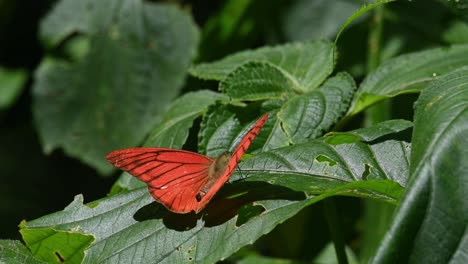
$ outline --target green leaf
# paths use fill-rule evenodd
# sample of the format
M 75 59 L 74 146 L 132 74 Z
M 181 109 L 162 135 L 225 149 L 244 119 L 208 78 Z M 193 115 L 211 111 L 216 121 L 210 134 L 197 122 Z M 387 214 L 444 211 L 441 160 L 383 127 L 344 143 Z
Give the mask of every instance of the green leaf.
M 283 186 L 296 191 L 304 191 L 310 195 L 322 194 L 328 197 L 327 193 L 334 195 L 346 195 L 373 198 L 394 204 L 398 199 L 402 188 L 406 183 L 409 169 L 408 158 L 410 148 L 409 144 L 403 141 L 393 140 L 376 141 L 371 143 L 357 142 L 348 144 L 332 145 L 326 144 L 321 138 L 308 142 L 261 153 L 239 165 L 242 175 L 247 177 L 244 181 L 259 181 L 271 184 Z
M 81 263 L 84 256 L 84 251 L 94 240 L 93 236 L 78 232 L 79 227 L 75 228 L 78 230 L 66 231 L 59 231 L 49 227 L 43 228 L 29 228 L 25 227 L 25 221 L 20 226 L 20 231 L 24 241 L 35 257 L 48 262 L 49 263 Z
M 0 110 L 6 109 L 13 104 L 20 94 L 24 86 L 28 76 L 24 70 L 10 70 L 0 67 Z
M 144 145 L 150 147 L 161 147 L 182 149 L 188 137 L 190 127 L 192 127 L 194 120 L 207 111 L 210 105 L 214 104 L 218 101 L 226 101 L 229 99 L 221 94 L 206 90 L 187 93 L 174 101 L 164 115 L 160 123 L 156 126 Z M 146 185 L 129 174 L 124 172 L 119 178 L 113 186 L 110 194 L 113 195 L 124 190 L 130 190 L 144 186 Z
M 282 122 L 282 126 L 291 143 L 301 143 L 307 140 L 316 138 L 320 136 L 342 117 L 348 108 L 354 92 L 356 88 L 354 81 L 350 75 L 346 73 L 339 73 L 334 77 L 329 79 L 318 89 L 303 95 L 296 96 L 286 102 L 281 109 L 278 116 Z
M 463 21 L 456 20 L 451 23 L 450 24 L 446 30 L 443 35 L 443 39 L 447 42 L 449 43 L 456 44 L 468 43 L 468 23 Z
M 39 264 L 48 263 L 35 258 L 32 254 L 20 241 L 12 240 L 0 240 L 0 263 L 8 263 L 15 264 L 19 263 L 30 264 Z
M 326 246 L 319 254 L 314 260 L 313 263 L 339 263 L 335 252 L 334 245 L 330 243 L 326 245 Z M 354 264 L 352 263 L 356 264 L 360 263 L 351 248 L 347 247 L 345 249 L 347 258 L 349 262 L 349 263 Z
M 270 131 L 265 139 L 263 146 L 261 147 L 262 151 L 266 151 L 286 146 L 290 143 L 288 138 L 282 127 L 281 119 L 277 118 L 278 112 L 281 108 L 285 102 L 285 100 L 273 99 L 275 100 L 269 100 L 262 103 L 262 108 L 263 112 L 269 112 L 269 118 L 266 124 L 268 127 L 269 123 L 274 123 L 269 130 Z M 259 135 L 263 136 L 262 134 Z
M 373 104 L 386 98 L 390 98 L 405 93 L 413 93 L 418 92 L 431 81 L 457 68 L 468 64 L 468 45 L 454 45 L 447 48 L 437 48 L 415 53 L 402 55 L 384 62 L 373 72 L 369 74 L 359 87 L 357 94 L 349 112 L 352 115 L 358 113 Z
M 378 0 L 374 2 L 369 4 L 366 4 L 362 6 L 351 15 L 341 27 L 336 36 L 335 41 L 335 45 L 343 32 L 349 25 L 350 24 L 362 15 L 371 10 L 383 4 L 386 4 L 390 2 L 397 1 L 395 0 Z
M 153 201 L 145 187 L 99 200 L 87 206 L 83 204 L 83 198 L 79 195 L 65 210 L 26 223 L 23 228 L 51 228 L 61 231 L 79 230 L 96 238 L 95 242 L 86 251 L 84 263 L 114 263 L 118 261 L 130 264 L 136 260 L 146 263 L 171 263 L 190 262 L 213 263 L 229 256 L 244 246 L 252 243 L 263 235 L 271 231 L 275 226 L 298 213 L 303 208 L 328 196 L 343 195 L 371 198 L 395 204 L 402 190 L 401 185 L 389 179 L 405 184 L 408 165 L 405 160 L 408 153 L 407 143 L 392 139 L 388 134 L 385 138 L 371 143 L 358 142 L 333 146 L 318 140 L 259 154 L 240 164 L 242 174 L 248 177 L 243 181 L 225 185 L 205 209 L 199 214 L 175 214 L 168 211 L 161 205 Z M 238 173 L 231 178 L 239 178 Z
M 298 264 L 301 263 L 293 260 L 276 258 L 263 256 L 257 255 L 251 255 L 246 257 L 235 262 L 235 263 L 240 264 Z
M 138 0 L 134 1 L 84 1 L 80 5 L 71 0 L 63 0 L 46 19 L 42 27 L 42 35 L 53 43 L 63 38 L 70 29 L 82 29 L 88 33 L 89 43 L 89 50 L 79 61 L 67 62 L 49 58 L 42 61 L 35 73 L 35 81 L 33 89 L 34 104 L 33 109 L 35 119 L 44 151 L 49 153 L 56 148 L 63 148 L 66 153 L 83 161 L 104 173 L 110 172 L 111 168 L 103 158 L 106 153 L 114 149 L 138 145 L 158 121 L 158 117 L 166 108 L 167 103 L 176 96 L 184 81 L 185 72 L 195 52 L 198 37 L 198 33 L 188 14 L 171 5 L 155 4 Z M 76 5 L 80 6 L 75 10 L 69 9 Z M 68 17 L 60 26 L 59 21 L 63 22 L 63 17 Z
M 59 230 L 70 230 L 78 227 L 82 230 L 95 236 L 97 241 L 87 249 L 84 263 L 114 263 L 118 260 L 123 263 L 131 263 L 137 258 L 139 262 L 150 263 L 160 263 L 164 261 L 168 263 L 194 261 L 210 263 L 228 256 L 238 250 L 240 246 L 252 242 L 263 234 L 268 232 L 277 224 L 295 214 L 304 206 L 304 202 L 294 203 L 290 201 L 281 201 L 273 204 L 269 203 L 262 215 L 255 218 L 240 226 L 236 226 L 236 217 L 232 218 L 228 208 L 222 208 L 220 213 L 215 206 L 211 206 L 211 217 L 206 215 L 203 221 L 197 218 L 194 214 L 180 215 L 169 213 L 156 204 L 151 203 L 152 199 L 144 188 L 127 193 L 117 195 L 99 201 L 98 205 L 92 208 L 82 205 L 82 196 L 77 196 L 74 202 L 63 211 L 26 223 L 25 228 L 31 229 L 52 226 Z M 231 243 L 218 243 L 224 239 L 231 241 Z M 115 223 L 110 226 L 102 223 Z M 216 222 L 221 220 L 222 224 Z
M 270 63 L 262 62 L 248 62 L 233 70 L 225 79 L 220 82 L 219 89 L 235 100 L 251 100 L 249 101 L 279 98 L 287 93 L 296 90 L 300 93 L 300 88 L 295 87 L 295 84 L 279 69 Z
M 199 141 L 198 148 L 198 152 L 206 155 L 210 157 L 217 157 L 222 154 L 227 152 L 232 144 L 232 141 L 236 135 L 240 132 L 240 122 L 235 118 L 235 114 L 228 109 L 225 105 L 217 105 L 209 110 L 207 114 L 204 115 L 200 126 L 200 130 L 198 135 Z
M 468 120 L 468 67 L 463 67 L 443 76 L 423 90 L 416 104 L 413 139 L 413 149 L 411 155 L 411 181 L 404 195 L 393 223 L 375 257 L 372 263 L 464 263 L 468 262 L 466 251 L 468 247 L 468 234 L 466 229 L 468 221 L 468 202 L 466 195 L 468 188 L 466 177 L 468 170 L 467 164 L 468 156 L 467 148 Z
M 199 134 L 199 152 L 203 153 L 210 157 L 216 157 L 227 152 L 232 153 L 243 138 L 244 138 L 248 131 L 260 117 L 259 112 L 255 113 L 254 119 L 246 123 L 245 120 L 246 116 L 239 118 L 224 105 L 216 105 L 204 117 L 201 124 L 201 128 Z M 260 133 L 251 144 L 248 150 L 248 153 L 254 153 L 260 149 L 264 145 L 265 139 L 271 130 L 270 125 L 275 118 L 269 113 L 270 115 Z
M 258 67 L 255 71 L 259 71 L 262 75 L 275 73 L 279 70 L 294 86 L 296 91 L 307 92 L 317 88 L 333 70 L 334 62 L 332 58 L 333 48 L 333 44 L 328 41 L 313 41 L 315 42 L 295 43 L 272 47 L 265 47 L 254 50 L 240 52 L 215 62 L 200 64 L 190 68 L 190 73 L 194 76 L 203 79 L 216 80 L 221 81 L 228 77 L 234 70 L 248 62 L 263 62 L 263 64 L 254 64 L 239 70 L 241 73 L 248 74 L 247 70 L 252 67 Z M 283 77 L 271 76 L 279 79 L 277 81 L 284 82 Z M 240 76 L 237 81 L 249 81 L 247 80 L 242 80 Z M 276 70 L 270 66 L 269 65 L 275 66 Z M 252 76 L 255 80 L 258 76 Z M 264 84 L 261 88 L 265 88 Z
M 271 132 L 266 139 L 265 143 L 262 148 L 263 151 L 266 151 L 282 147 L 287 146 L 289 145 L 289 141 L 288 137 L 284 131 L 281 126 L 281 121 L 279 118 L 275 118 L 273 126 Z M 269 115 L 273 117 L 273 114 Z
M 389 120 L 376 124 L 375 126 L 364 128 L 358 129 L 348 132 L 331 132 L 326 134 L 325 141 L 329 144 L 335 145 L 347 143 L 351 143 L 359 141 L 369 142 L 385 135 L 403 131 L 407 129 L 412 127 L 412 122 L 405 120 Z
M 181 148 L 186 141 L 189 134 L 189 128 L 192 127 L 194 120 L 206 112 L 210 106 L 214 104 L 218 101 L 228 101 L 227 97 L 221 94 L 206 90 L 202 90 L 200 91 L 188 93 L 175 100 L 164 114 L 163 119 L 153 130 L 150 136 L 143 145 L 153 147 Z

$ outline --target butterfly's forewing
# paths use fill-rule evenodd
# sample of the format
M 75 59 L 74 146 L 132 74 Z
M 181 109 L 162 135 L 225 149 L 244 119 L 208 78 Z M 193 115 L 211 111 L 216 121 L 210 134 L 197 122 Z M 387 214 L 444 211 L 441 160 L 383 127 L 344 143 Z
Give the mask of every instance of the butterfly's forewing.
M 268 117 L 268 114 L 264 114 L 247 133 L 236 148 L 232 155 L 227 162 L 223 171 L 218 175 L 209 175 L 209 179 L 215 177 L 217 180 L 212 182 L 212 186 L 207 189 L 209 189 L 206 193 L 201 199 L 196 210 L 197 213 L 203 209 L 229 178 L 233 172 L 242 156 L 247 150 L 252 142 L 256 137 L 259 133 L 261 129 L 264 125 Z M 222 154 L 218 159 L 214 161 L 216 163 L 223 156 Z
M 199 203 L 195 198 L 208 179 L 208 168 L 214 162 L 211 158 L 195 153 L 181 150 L 162 148 L 128 148 L 114 151 L 106 155 L 108 161 L 118 168 L 128 172 L 134 176 L 148 184 L 148 189 L 153 198 L 164 205 L 169 210 L 178 213 L 188 213 L 197 209 Z

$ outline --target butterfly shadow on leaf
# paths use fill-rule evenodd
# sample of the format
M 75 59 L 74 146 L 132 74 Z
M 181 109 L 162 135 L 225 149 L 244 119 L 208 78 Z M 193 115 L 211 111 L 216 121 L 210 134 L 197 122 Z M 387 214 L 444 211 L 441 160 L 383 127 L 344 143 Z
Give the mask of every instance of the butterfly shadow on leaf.
M 305 194 L 285 187 L 258 181 L 243 181 L 230 184 L 226 184 L 206 207 L 196 215 L 194 212 L 186 214 L 179 214 L 171 212 L 162 205 L 155 201 L 139 209 L 134 215 L 135 221 L 142 221 L 154 219 L 161 219 L 167 228 L 179 231 L 186 231 L 196 226 L 198 220 L 203 217 L 204 227 L 211 227 L 223 224 L 239 214 L 236 224 L 239 226 L 245 223 L 251 218 L 260 214 L 267 209 L 262 206 L 255 203 L 255 201 L 268 200 L 288 200 L 297 201 L 306 199 Z

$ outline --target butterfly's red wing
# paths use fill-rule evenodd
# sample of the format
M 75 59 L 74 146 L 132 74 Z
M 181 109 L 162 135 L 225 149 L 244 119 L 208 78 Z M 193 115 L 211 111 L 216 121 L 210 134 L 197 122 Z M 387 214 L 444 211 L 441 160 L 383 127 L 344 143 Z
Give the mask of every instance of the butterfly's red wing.
M 208 179 L 208 168 L 214 161 L 210 158 L 196 153 L 180 150 L 164 148 L 128 148 L 111 152 L 105 156 L 108 161 L 118 168 L 128 172 L 134 176 L 148 184 L 149 193 L 169 210 L 178 213 L 187 213 L 198 210 L 199 202 L 196 198 L 201 189 L 206 183 Z
M 181 150 L 162 148 L 132 148 L 117 150 L 106 155 L 107 160 L 116 167 L 128 172 L 134 176 L 148 184 L 148 188 L 152 196 L 169 210 L 178 213 L 187 213 L 194 211 L 197 213 L 202 210 L 218 191 L 231 175 L 242 156 L 256 137 L 266 121 L 269 115 L 265 114 L 255 124 L 241 141 L 234 152 L 225 163 L 227 156 L 223 155 L 215 160 L 205 156 L 195 153 Z M 212 165 L 217 165 L 218 162 L 224 166 L 222 170 L 218 172 Z
M 242 156 L 247 150 L 252 142 L 256 137 L 259 133 L 261 129 L 264 125 L 268 117 L 268 114 L 264 114 L 247 133 L 241 141 L 233 153 L 228 162 L 223 172 L 217 179 L 207 193 L 201 199 L 196 210 L 197 213 L 203 209 L 229 178 L 233 172 Z

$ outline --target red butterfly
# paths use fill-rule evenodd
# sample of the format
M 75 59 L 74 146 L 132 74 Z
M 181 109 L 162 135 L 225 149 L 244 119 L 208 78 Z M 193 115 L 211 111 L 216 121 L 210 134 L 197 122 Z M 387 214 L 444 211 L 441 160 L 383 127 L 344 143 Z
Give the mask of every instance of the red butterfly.
M 197 213 L 201 211 L 208 203 L 232 174 L 240 159 L 257 135 L 268 118 L 268 114 L 264 114 L 255 124 L 241 141 L 232 155 L 227 154 L 223 154 L 214 159 L 203 155 L 187 151 L 167 148 L 130 148 L 113 151 L 106 155 L 106 159 L 116 167 L 128 172 L 134 176 L 148 184 L 149 191 L 156 201 L 160 202 L 170 211 L 183 214 L 193 211 Z

